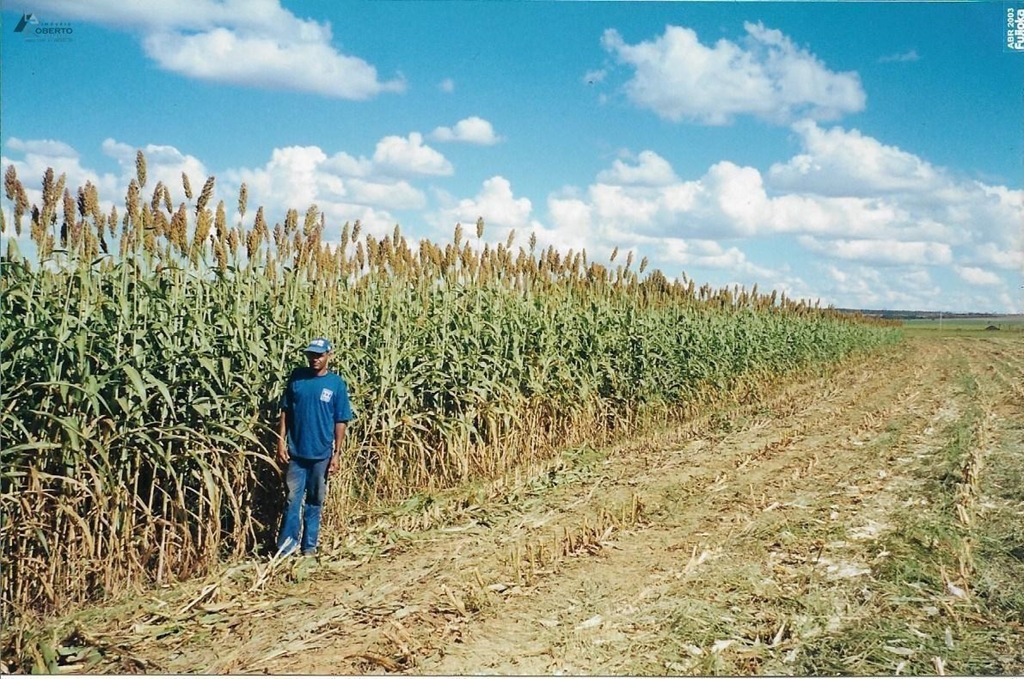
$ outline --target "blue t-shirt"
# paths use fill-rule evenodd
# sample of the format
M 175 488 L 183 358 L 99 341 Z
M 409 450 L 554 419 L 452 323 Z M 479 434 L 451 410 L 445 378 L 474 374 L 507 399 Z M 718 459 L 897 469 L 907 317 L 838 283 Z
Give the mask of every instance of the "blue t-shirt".
M 292 457 L 315 460 L 321 460 L 330 457 L 333 451 L 335 422 L 349 422 L 353 417 L 346 384 L 336 372 L 328 371 L 324 376 L 317 376 L 314 370 L 308 367 L 293 369 L 279 404 L 285 413 L 288 447 Z

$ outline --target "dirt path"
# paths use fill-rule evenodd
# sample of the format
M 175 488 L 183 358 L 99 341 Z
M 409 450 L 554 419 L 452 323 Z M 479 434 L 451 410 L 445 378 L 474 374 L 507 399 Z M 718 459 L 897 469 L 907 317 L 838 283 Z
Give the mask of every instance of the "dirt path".
M 1024 667 L 1024 475 L 1024 341 L 1012 338 L 913 340 L 891 352 L 847 365 L 825 377 L 795 381 L 756 402 L 723 410 L 669 432 L 609 451 L 576 451 L 542 473 L 463 495 L 378 524 L 375 531 L 351 538 L 318 563 L 292 560 L 270 572 L 266 565 L 239 567 L 180 601 L 154 599 L 84 640 L 103 649 L 106 668 L 202 673 L 344 674 L 390 672 L 425 674 L 623 674 L 1022 673 Z

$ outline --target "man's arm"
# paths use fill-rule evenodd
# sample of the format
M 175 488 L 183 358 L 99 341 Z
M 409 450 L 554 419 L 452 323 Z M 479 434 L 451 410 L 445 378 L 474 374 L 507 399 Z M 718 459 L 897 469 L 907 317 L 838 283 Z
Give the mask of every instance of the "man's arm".
M 278 431 L 277 458 L 282 464 L 287 464 L 289 460 L 287 441 L 286 416 L 285 410 L 283 408 L 280 413 Z
M 329 476 L 335 472 L 338 467 L 343 448 L 343 444 L 347 426 L 347 422 L 335 422 L 335 432 L 332 456 L 328 466 L 327 475 Z

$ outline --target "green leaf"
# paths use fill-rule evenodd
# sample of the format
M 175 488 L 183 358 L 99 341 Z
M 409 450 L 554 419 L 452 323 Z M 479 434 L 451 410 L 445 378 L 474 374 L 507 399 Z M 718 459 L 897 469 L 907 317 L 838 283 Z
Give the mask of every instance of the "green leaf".
M 154 387 L 160 393 L 167 405 L 173 415 L 175 411 L 175 405 L 166 384 L 155 377 L 152 373 L 146 370 L 142 373 L 148 382 L 149 386 Z
M 138 370 L 129 364 L 125 364 L 123 367 L 124 371 L 138 394 L 142 402 L 146 402 L 147 398 L 147 393 L 144 381 Z

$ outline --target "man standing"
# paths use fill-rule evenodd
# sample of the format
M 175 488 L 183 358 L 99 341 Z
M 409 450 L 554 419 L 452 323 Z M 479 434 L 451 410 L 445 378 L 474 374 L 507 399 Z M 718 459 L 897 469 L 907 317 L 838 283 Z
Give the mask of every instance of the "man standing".
M 313 339 L 305 351 L 308 367 L 297 367 L 290 375 L 280 402 L 279 437 L 277 456 L 281 464 L 286 464 L 287 501 L 276 548 L 280 555 L 289 555 L 301 548 L 302 555 L 315 555 L 319 534 L 322 505 L 326 495 L 328 476 L 337 469 L 347 424 L 353 418 L 346 383 L 336 372 L 328 370 L 332 347 L 330 341 L 324 338 Z

